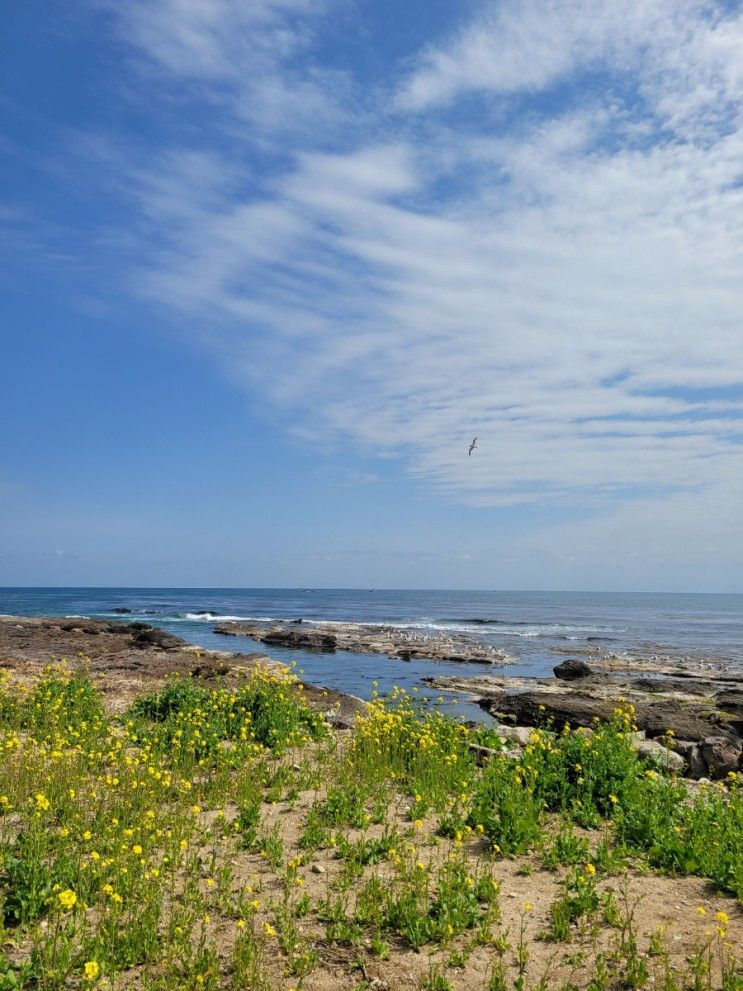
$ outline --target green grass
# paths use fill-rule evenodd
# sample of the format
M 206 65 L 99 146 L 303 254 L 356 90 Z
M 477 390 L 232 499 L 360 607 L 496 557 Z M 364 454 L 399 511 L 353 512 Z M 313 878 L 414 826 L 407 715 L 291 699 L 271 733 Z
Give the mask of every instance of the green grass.
M 607 877 L 634 871 L 705 877 L 721 892 L 743 901 L 743 791 L 735 778 L 690 796 L 684 783 L 644 765 L 631 746 L 632 712 L 626 705 L 590 734 L 539 729 L 521 754 L 502 747 L 480 768 L 469 744 L 493 745 L 492 731 L 471 731 L 457 719 L 424 709 L 402 691 L 376 700 L 350 733 L 333 735 L 291 677 L 259 670 L 238 684 L 209 687 L 179 678 L 142 697 L 120 718 L 106 716 L 102 697 L 84 670 L 56 665 L 25 689 L 5 676 L 0 687 L 0 915 L 5 956 L 0 956 L 0 987 L 51 991 L 94 987 L 167 991 L 196 988 L 298 991 L 319 968 L 347 961 L 343 986 L 362 988 L 373 968 L 391 966 L 399 952 L 421 951 L 416 973 L 422 988 L 551 989 L 556 969 L 537 974 L 526 934 L 533 907 L 504 900 L 499 876 L 504 858 L 519 857 L 522 877 L 544 869 L 556 889 L 541 938 L 555 947 L 592 945 L 590 952 L 575 950 L 585 988 L 656 987 L 672 991 L 741 991 L 743 979 L 725 917 L 716 918 L 685 961 L 674 957 L 674 944 L 659 931 L 644 938 L 637 930 L 633 906 L 608 890 Z M 488 973 L 474 985 L 470 963 L 486 953 Z

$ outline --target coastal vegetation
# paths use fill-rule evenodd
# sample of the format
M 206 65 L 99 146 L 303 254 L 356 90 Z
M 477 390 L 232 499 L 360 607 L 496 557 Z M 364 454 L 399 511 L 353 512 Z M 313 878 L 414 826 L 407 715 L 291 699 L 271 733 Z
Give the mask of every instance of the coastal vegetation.
M 103 684 L 80 664 L 52 664 L 35 678 L 4 674 L 0 686 L 0 989 L 80 989 L 327 991 L 332 988 L 508 991 L 643 988 L 743 991 L 743 788 L 737 774 L 702 786 L 686 782 L 641 758 L 632 745 L 633 706 L 620 702 L 610 719 L 574 732 L 544 721 L 521 750 L 500 737 L 497 727 L 471 727 L 399 690 L 375 699 L 348 732 L 333 730 L 292 673 L 256 667 L 235 680 L 168 679 L 122 709 L 108 706 Z

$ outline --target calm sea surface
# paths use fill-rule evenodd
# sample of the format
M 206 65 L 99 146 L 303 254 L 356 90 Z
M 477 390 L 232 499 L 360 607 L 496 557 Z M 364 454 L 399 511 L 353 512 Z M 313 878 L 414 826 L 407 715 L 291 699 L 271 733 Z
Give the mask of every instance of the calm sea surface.
M 425 674 L 474 674 L 494 672 L 517 675 L 545 675 L 562 659 L 559 648 L 594 646 L 614 652 L 645 653 L 667 648 L 679 656 L 725 656 L 737 667 L 743 667 L 743 595 L 635 593 L 266 589 L 0 588 L 0 614 L 83 616 L 145 621 L 207 648 L 247 652 L 258 650 L 285 662 L 296 661 L 306 680 L 368 698 L 374 680 L 382 692 L 395 684 L 413 689 Z M 226 637 L 213 633 L 215 622 L 243 619 L 301 619 L 307 623 L 331 620 L 401 625 L 420 630 L 457 630 L 502 648 L 517 662 L 504 668 L 425 661 L 402 662 L 375 655 L 345 653 L 321 654 L 269 647 L 244 638 Z M 465 715 L 481 715 L 479 710 L 460 705 Z

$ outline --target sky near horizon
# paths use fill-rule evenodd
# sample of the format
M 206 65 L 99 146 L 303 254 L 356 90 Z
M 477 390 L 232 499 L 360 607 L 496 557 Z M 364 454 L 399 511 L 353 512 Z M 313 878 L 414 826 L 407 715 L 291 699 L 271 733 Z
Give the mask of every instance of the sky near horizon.
M 0 584 L 326 586 L 743 591 L 743 10 L 740 2 L 692 0 L 407 0 L 78 0 L 11 0 L 1 12 L 0 165 Z

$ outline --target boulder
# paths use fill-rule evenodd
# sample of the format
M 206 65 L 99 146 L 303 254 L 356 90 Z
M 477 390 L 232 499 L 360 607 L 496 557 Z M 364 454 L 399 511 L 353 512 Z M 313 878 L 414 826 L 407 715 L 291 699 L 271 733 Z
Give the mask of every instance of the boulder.
M 687 768 L 687 773 L 689 777 L 696 779 L 707 776 L 707 766 L 701 754 L 700 745 L 691 741 L 681 740 L 672 740 L 671 745 L 673 750 L 684 758 Z
M 499 737 L 517 744 L 521 746 L 527 746 L 534 731 L 534 727 L 500 725 L 495 729 Z
M 720 779 L 732 772 L 737 772 L 740 766 L 743 752 L 743 743 L 720 736 L 709 736 L 703 740 L 700 746 L 701 754 L 707 766 L 710 777 Z
M 638 754 L 646 760 L 655 764 L 665 771 L 683 773 L 686 767 L 686 762 L 684 757 L 655 740 L 637 740 L 633 745 Z
M 482 765 L 492 758 L 500 755 L 501 751 L 481 745 L 473 743 L 469 743 L 469 749 L 475 756 L 478 765 Z
M 569 659 L 554 667 L 553 672 L 556 677 L 560 679 L 570 681 L 579 680 L 594 675 L 593 670 L 584 662 L 580 660 Z

